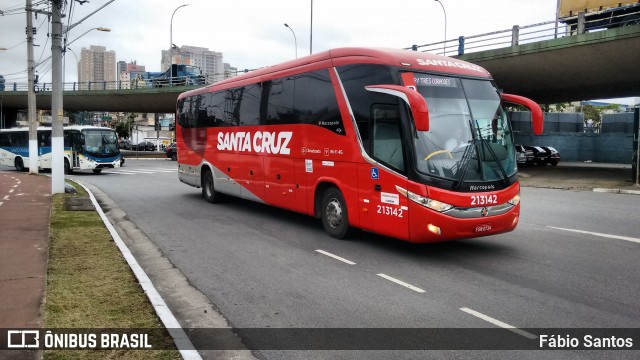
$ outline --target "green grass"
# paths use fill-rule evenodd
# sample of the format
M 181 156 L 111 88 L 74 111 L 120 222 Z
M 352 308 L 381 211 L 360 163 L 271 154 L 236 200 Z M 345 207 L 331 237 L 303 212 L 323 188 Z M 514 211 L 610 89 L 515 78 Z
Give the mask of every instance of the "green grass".
M 64 211 L 65 196 L 88 196 L 82 188 L 76 185 L 78 195 L 58 194 L 53 197 L 50 232 L 49 259 L 43 321 L 43 328 L 74 328 L 97 329 L 105 328 L 164 329 L 147 298 L 96 211 Z M 44 352 L 44 359 L 94 359 L 98 358 L 121 359 L 180 359 L 179 353 L 175 350 L 48 350 Z M 161 342 L 164 348 L 174 348 L 170 336 L 165 331 Z

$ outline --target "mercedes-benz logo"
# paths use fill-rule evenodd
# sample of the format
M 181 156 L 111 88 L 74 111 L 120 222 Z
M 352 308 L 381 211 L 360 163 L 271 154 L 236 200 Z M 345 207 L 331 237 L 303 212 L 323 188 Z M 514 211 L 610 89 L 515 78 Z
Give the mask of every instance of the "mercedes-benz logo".
M 483 207 L 481 211 L 481 215 L 484 217 L 486 217 L 488 215 L 489 211 L 487 207 Z

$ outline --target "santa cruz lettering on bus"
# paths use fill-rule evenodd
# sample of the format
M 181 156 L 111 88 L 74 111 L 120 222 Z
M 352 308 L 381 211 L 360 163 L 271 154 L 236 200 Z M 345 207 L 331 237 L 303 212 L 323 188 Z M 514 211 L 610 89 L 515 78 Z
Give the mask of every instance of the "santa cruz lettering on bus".
M 217 138 L 217 149 L 220 150 L 244 152 L 251 152 L 273 154 L 290 155 L 289 143 L 292 137 L 292 132 L 287 131 L 279 132 L 257 131 L 259 132 L 219 132 Z

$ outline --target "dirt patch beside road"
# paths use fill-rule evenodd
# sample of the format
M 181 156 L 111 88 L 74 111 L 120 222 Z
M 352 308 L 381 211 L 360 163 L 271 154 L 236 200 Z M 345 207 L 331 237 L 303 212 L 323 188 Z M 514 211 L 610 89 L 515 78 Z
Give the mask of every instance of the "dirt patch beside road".
M 640 187 L 634 186 L 631 180 L 631 170 L 630 166 L 615 164 L 596 164 L 568 163 L 555 166 L 527 166 L 519 168 L 519 178 L 522 186 L 550 188 L 572 189 L 583 190 L 591 190 L 595 188 L 606 188 L 640 190 Z

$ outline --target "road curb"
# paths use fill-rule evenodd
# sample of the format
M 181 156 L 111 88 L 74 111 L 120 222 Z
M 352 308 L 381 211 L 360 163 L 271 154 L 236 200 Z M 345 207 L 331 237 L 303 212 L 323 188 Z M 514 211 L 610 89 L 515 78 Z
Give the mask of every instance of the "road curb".
M 618 189 L 597 188 L 596 187 L 595 189 L 594 187 L 593 192 L 606 193 L 616 193 L 621 194 L 636 195 L 640 195 L 640 190 L 636 190 Z
M 202 360 L 200 354 L 195 350 L 193 345 L 183 329 L 161 296 L 144 270 L 139 264 L 128 247 L 119 235 L 105 214 L 94 195 L 88 187 L 78 181 L 72 180 L 87 191 L 96 211 L 106 227 L 119 250 L 135 276 L 158 316 L 173 339 L 176 346 L 183 359 L 190 360 Z

